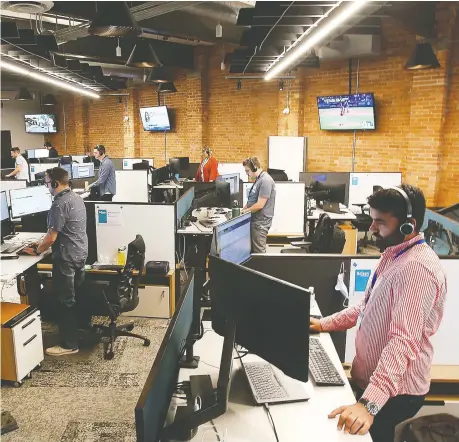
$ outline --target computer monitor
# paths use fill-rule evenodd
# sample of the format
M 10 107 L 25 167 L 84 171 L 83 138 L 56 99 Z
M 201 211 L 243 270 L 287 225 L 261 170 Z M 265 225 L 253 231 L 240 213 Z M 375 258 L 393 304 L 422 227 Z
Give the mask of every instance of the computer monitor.
M 60 160 L 58 157 L 52 158 L 45 157 L 47 158 L 40 158 L 39 161 L 42 164 L 56 164 L 56 167 L 60 161 Z
M 133 168 L 133 164 L 145 162 L 148 162 L 149 166 L 154 167 L 154 163 L 153 159 L 135 158 L 123 158 L 122 161 L 122 166 L 123 170 L 132 170 Z
M 230 192 L 232 196 L 237 194 L 239 193 L 239 189 L 240 177 L 239 173 L 231 173 L 233 174 L 228 174 L 220 175 L 217 177 L 217 181 L 224 181 L 230 183 Z
M 185 178 L 194 179 L 196 176 L 200 163 L 189 163 L 188 166 L 187 170 L 181 169 L 180 174 L 180 178 Z
M 326 200 L 327 201 L 340 203 L 345 204 L 346 196 L 346 184 L 324 184 L 317 181 L 312 184 L 310 189 L 312 192 L 312 197 L 318 200 L 322 201 Z M 315 193 L 318 196 L 314 196 Z
M 229 182 L 221 181 L 215 181 L 215 194 L 216 200 L 214 205 L 217 207 L 230 208 L 232 207 L 231 200 L 231 188 Z
M 42 186 L 29 187 L 22 189 L 10 190 L 11 206 L 11 212 L 12 218 L 17 218 L 42 212 L 48 211 L 52 204 L 52 198 L 47 186 L 40 185 Z
M 15 189 L 19 189 L 26 188 L 28 183 L 27 180 L 7 179 L 9 180 L 1 180 L 0 183 L 0 190 L 6 192 L 7 202 L 9 207 L 11 205 L 10 200 L 10 190 Z
M 183 190 L 185 191 L 194 186 L 195 198 L 193 205 L 194 208 L 205 207 L 222 207 L 231 208 L 231 201 L 230 184 L 224 181 L 217 181 L 213 182 L 183 182 Z
M 73 161 L 72 156 L 61 156 L 59 161 L 61 165 L 62 164 L 71 164 Z
M 269 168 L 267 171 L 268 173 L 272 178 L 275 182 L 280 182 L 289 181 L 288 178 L 288 176 L 284 170 L 278 169 L 273 169 Z
M 89 178 L 94 177 L 95 172 L 94 167 L 94 163 L 82 163 L 84 164 L 73 163 L 72 166 L 72 175 L 73 179 Z
M 190 165 L 189 158 L 190 157 L 176 157 L 180 162 L 180 170 L 188 170 Z
M 192 209 L 192 206 L 195 194 L 193 187 L 187 190 L 177 201 L 176 206 L 176 214 L 177 226 L 179 229 L 182 225 L 183 218 L 188 215 Z
M 49 157 L 49 151 L 45 148 L 41 148 L 43 149 L 28 149 L 26 150 L 27 156 L 29 159 L 32 158 L 44 158 Z
M 60 164 L 59 167 L 67 171 L 68 175 L 70 180 L 73 179 L 72 170 L 72 164 Z
M 1 192 L 0 193 L 0 216 L 1 220 L 0 221 L 2 222 L 9 219 L 9 214 L 8 203 L 6 193 L 7 192 L 3 191 Z
M 214 239 L 215 251 L 214 255 L 219 257 L 224 260 L 239 264 L 245 263 L 250 259 L 251 253 L 251 235 L 250 230 L 251 218 L 251 214 L 247 213 L 220 224 L 214 228 Z

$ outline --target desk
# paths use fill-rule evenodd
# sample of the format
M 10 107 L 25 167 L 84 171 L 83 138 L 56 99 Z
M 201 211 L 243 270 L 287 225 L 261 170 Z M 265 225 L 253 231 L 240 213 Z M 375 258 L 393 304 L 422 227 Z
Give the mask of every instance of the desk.
M 216 216 L 215 222 L 212 226 L 206 227 L 198 223 L 200 221 L 207 220 L 207 212 L 208 208 L 201 208 L 193 210 L 192 215 L 199 220 L 196 222 L 192 222 L 191 225 L 177 230 L 177 234 L 184 235 L 198 235 L 211 236 L 213 233 L 213 227 L 214 227 L 228 220 L 227 215 L 230 211 L 230 209 L 222 209 L 227 212 L 223 214 L 215 214 L 215 209 L 221 209 L 219 208 L 210 208 L 212 210 L 212 216 Z
M 90 191 L 88 191 L 84 189 L 73 189 L 74 193 L 75 193 L 81 197 L 83 199 L 85 199 L 90 196 Z
M 305 384 L 299 382 L 300 388 L 305 385 L 310 395 L 310 401 L 287 404 L 272 405 L 270 409 L 277 431 L 280 442 L 305 441 L 322 441 L 331 442 L 348 441 L 356 439 L 363 442 L 368 442 L 372 440 L 370 435 L 362 436 L 346 435 L 336 429 L 337 419 L 328 419 L 327 415 L 338 406 L 355 403 L 356 401 L 330 337 L 328 334 L 322 333 L 320 337 L 321 342 L 346 383 L 345 387 L 316 387 L 312 380 Z M 275 435 L 265 410 L 262 406 L 255 406 L 245 376 L 242 371 L 242 364 L 240 360 L 234 360 L 233 364 L 232 381 L 228 407 L 228 411 L 222 416 L 214 420 L 215 426 L 222 437 L 227 429 L 228 441 L 234 442 L 259 441 L 267 442 L 275 441 Z M 223 338 L 212 331 L 210 322 L 204 322 L 204 328 L 205 332 L 203 338 L 194 345 L 195 354 L 200 356 L 201 360 L 196 370 L 181 369 L 179 373 L 179 381 L 188 380 L 190 375 L 209 374 L 215 387 L 218 376 Z M 200 441 L 206 431 L 212 428 L 209 424 L 200 427 L 195 440 Z M 245 362 L 262 360 L 258 357 L 250 354 L 243 358 Z M 213 434 L 207 433 L 203 440 L 218 440 L 212 430 Z M 311 313 L 319 314 L 318 307 L 312 307 Z
M 356 219 L 356 215 L 355 215 L 348 209 L 343 209 L 343 213 L 339 214 L 330 212 L 326 212 L 322 209 L 316 209 L 318 208 L 314 209 L 312 215 L 307 215 L 307 220 L 310 221 L 317 221 L 319 218 L 321 214 L 325 213 L 329 216 L 331 220 L 338 221 L 351 221 Z

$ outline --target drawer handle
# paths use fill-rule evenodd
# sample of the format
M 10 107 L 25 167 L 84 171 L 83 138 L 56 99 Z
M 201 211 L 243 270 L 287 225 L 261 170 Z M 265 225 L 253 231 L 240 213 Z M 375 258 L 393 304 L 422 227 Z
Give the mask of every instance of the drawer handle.
M 24 348 L 27 345 L 37 337 L 37 334 L 34 335 L 23 344 Z
M 32 319 L 26 324 L 22 326 L 22 329 L 24 329 L 34 322 L 36 319 L 37 318 L 34 318 Z
M 161 294 L 161 298 L 163 298 L 165 294 L 165 293 L 164 289 Z

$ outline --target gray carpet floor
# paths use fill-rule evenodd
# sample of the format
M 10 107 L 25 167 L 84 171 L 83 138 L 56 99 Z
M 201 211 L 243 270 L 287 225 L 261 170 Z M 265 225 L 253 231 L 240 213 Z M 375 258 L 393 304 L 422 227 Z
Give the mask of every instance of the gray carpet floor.
M 46 356 L 41 367 L 32 372 L 31 379 L 26 379 L 23 385 L 18 389 L 7 383 L 3 383 L 1 389 L 1 409 L 10 411 L 20 428 L 1 437 L 3 442 L 136 442 L 135 429 L 134 409 L 168 325 L 168 320 L 140 318 L 120 318 L 119 323 L 133 321 L 135 325 L 134 332 L 148 337 L 152 344 L 145 348 L 142 341 L 126 337 L 117 338 L 115 349 L 115 358 L 110 361 L 103 359 L 103 346 L 91 335 L 82 336 L 79 353 L 60 358 Z M 57 344 L 57 328 L 51 324 L 43 323 L 43 336 L 45 348 Z M 101 322 L 102 318 L 95 318 L 94 322 Z

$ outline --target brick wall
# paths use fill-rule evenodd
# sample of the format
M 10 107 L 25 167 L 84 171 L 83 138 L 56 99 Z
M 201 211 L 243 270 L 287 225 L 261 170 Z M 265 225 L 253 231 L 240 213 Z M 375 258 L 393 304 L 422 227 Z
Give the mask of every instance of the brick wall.
M 237 91 L 236 80 L 225 80 L 227 73 L 220 70 L 220 49 L 196 48 L 196 70 L 192 72 L 179 71 L 175 73 L 177 93 L 165 95 L 165 103 L 176 112 L 176 126 L 174 131 L 167 134 L 144 132 L 140 121 L 139 106 L 157 106 L 157 95 L 153 85 L 145 85 L 127 90 L 129 98 L 107 97 L 91 101 L 68 95 L 61 96 L 59 122 L 63 128 L 63 107 L 66 112 L 66 139 L 68 153 L 81 153 L 99 143 L 104 144 L 112 157 L 133 156 L 154 157 L 157 166 L 174 156 L 190 156 L 191 161 L 198 161 L 201 147 L 206 144 L 212 147 L 218 160 L 222 162 L 238 162 L 250 155 L 257 155 L 265 166 L 267 162 L 267 140 L 269 135 L 308 136 L 308 171 L 352 171 L 354 134 L 319 130 L 316 97 L 322 95 L 347 94 L 349 89 L 349 69 L 347 60 L 320 63 L 321 69 L 305 69 L 294 72 L 295 77 L 290 86 L 290 114 L 284 115 L 282 111 L 286 105 L 287 81 L 279 92 L 277 81 L 251 80 L 242 81 L 242 89 Z M 436 48 L 441 69 L 415 72 L 404 70 L 404 65 L 415 45 L 415 36 L 402 29 L 390 18 L 384 19 L 382 29 L 382 54 L 374 58 L 362 58 L 359 62 L 359 92 L 375 92 L 377 130 L 356 133 L 354 171 L 402 171 L 404 180 L 423 189 L 430 205 L 447 205 L 459 202 L 459 21 L 456 17 L 456 3 L 443 2 L 437 14 L 441 35 L 448 37 L 443 44 Z M 64 130 L 49 138 L 59 147 L 64 145 Z M 354 93 L 357 80 L 357 60 L 353 60 L 352 84 Z

